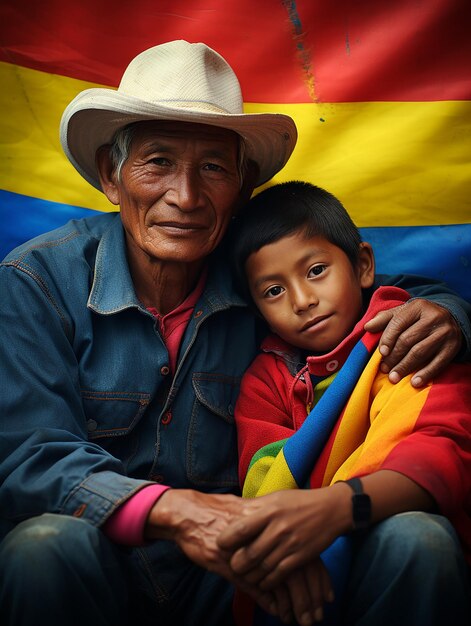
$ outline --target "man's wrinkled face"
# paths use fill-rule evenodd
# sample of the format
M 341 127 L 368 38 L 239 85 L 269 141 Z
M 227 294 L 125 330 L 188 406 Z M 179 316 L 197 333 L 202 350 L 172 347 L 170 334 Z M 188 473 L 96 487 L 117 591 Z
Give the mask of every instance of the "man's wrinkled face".
M 241 184 L 238 166 L 238 135 L 232 131 L 207 125 L 171 121 L 167 122 L 147 122 L 137 125 L 131 144 L 129 156 L 122 168 L 119 181 L 115 181 L 121 215 L 129 246 L 136 246 L 155 259 L 190 263 L 208 256 L 217 246 L 224 234 L 238 204 Z

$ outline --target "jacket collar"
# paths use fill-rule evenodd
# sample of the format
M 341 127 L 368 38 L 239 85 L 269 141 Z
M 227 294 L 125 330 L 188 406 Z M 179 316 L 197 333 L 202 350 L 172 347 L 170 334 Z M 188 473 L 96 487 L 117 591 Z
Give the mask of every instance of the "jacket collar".
M 227 309 L 234 306 L 241 307 L 248 307 L 246 301 L 237 294 L 233 281 L 227 259 L 225 253 L 221 248 L 210 257 L 208 277 L 206 288 L 202 296 L 202 300 L 207 307 L 209 312 L 215 312 Z
M 128 308 L 135 307 L 145 311 L 145 309 L 137 298 L 132 281 L 127 260 L 124 231 L 119 213 L 117 213 L 108 229 L 103 234 L 97 249 L 93 282 L 88 301 L 88 307 L 97 313 L 107 315 L 119 312 Z
M 125 236 L 119 213 L 117 213 L 110 226 L 104 233 L 98 245 L 93 282 L 88 301 L 88 307 L 97 313 L 104 315 L 116 313 L 132 307 L 137 308 L 144 312 L 148 312 L 136 296 L 127 260 Z M 206 287 L 200 299 L 205 314 L 209 314 L 235 306 L 247 306 L 244 300 L 235 293 L 229 269 L 223 254 L 215 254 L 210 261 L 210 267 Z

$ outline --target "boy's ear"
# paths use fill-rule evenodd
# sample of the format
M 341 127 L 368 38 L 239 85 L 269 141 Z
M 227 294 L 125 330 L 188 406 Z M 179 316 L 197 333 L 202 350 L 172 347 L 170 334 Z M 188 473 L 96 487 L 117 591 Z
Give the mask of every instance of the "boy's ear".
M 372 246 L 366 242 L 362 242 L 360 245 L 360 249 L 358 263 L 358 270 L 361 287 L 364 289 L 371 287 L 374 283 L 375 271 L 375 261 Z
M 119 205 L 119 192 L 115 181 L 114 170 L 111 159 L 109 150 L 110 146 L 108 145 L 103 145 L 97 150 L 95 159 L 101 186 L 104 193 L 110 202 L 115 205 Z

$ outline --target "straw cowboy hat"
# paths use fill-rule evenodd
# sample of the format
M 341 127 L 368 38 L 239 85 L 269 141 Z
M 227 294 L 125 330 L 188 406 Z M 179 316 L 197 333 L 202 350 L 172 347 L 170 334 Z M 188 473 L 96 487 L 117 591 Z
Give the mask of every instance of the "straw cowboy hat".
M 216 52 L 204 44 L 179 40 L 162 44 L 146 50 L 133 59 L 125 71 L 118 89 L 96 88 L 85 90 L 75 97 L 65 110 L 60 123 L 60 139 L 65 153 L 78 172 L 93 186 L 101 190 L 95 159 L 96 150 L 102 145 L 110 143 L 117 130 L 133 122 L 155 120 L 171 120 L 207 124 L 233 130 L 244 139 L 246 156 L 259 165 L 258 186 L 267 181 L 285 165 L 296 144 L 297 134 L 295 123 L 289 116 L 269 113 L 244 114 L 242 95 L 237 77 L 226 61 Z

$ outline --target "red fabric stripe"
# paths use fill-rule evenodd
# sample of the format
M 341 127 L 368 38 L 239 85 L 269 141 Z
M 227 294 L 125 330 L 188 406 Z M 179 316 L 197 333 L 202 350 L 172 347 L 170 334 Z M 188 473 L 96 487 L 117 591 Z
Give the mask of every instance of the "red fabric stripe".
M 364 0 L 358 3 L 347 0 L 281 0 L 269 3 L 250 0 L 163 0 L 136 0 L 133 4 L 104 0 L 83 0 L 79 3 L 67 3 L 57 0 L 3 0 L 0 6 L 0 60 L 40 70 L 113 86 L 117 85 L 122 72 L 131 58 L 145 48 L 176 38 L 205 42 L 220 52 L 237 71 L 246 102 L 290 103 L 316 101 L 320 102 L 456 100 L 471 98 L 471 76 L 468 70 L 471 59 L 471 38 L 468 33 L 471 16 L 471 3 L 467 0 L 429 0 L 425 3 L 406 0 Z

